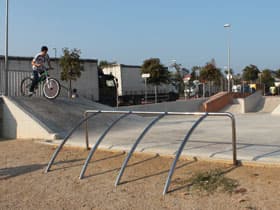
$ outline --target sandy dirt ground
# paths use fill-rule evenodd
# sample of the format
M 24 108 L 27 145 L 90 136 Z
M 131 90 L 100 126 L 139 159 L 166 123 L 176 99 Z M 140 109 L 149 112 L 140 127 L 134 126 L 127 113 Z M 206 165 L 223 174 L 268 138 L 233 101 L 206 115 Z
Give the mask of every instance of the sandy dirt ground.
M 121 210 L 130 209 L 193 209 L 197 210 L 212 209 L 280 209 L 280 181 L 279 177 L 280 167 L 248 167 L 243 166 L 234 168 L 231 165 L 190 160 L 179 160 L 170 188 L 171 192 L 163 197 L 162 192 L 169 168 L 173 158 L 153 155 L 134 155 L 130 162 L 129 166 L 125 172 L 120 186 L 114 188 L 114 182 L 126 153 L 98 151 L 90 164 L 86 173 L 86 178 L 82 180 L 77 179 L 88 152 L 84 149 L 72 148 L 66 148 L 60 153 L 56 162 L 51 171 L 47 175 L 43 172 L 50 157 L 54 150 L 55 146 L 41 144 L 30 140 L 1 140 L 0 145 L 0 209 L 52 209 L 96 209 L 100 210 L 107 209 Z M 185 182 L 198 171 L 206 171 L 217 168 L 227 171 L 225 176 L 238 180 L 240 186 L 231 194 L 222 192 L 210 193 L 189 190 L 189 183 Z

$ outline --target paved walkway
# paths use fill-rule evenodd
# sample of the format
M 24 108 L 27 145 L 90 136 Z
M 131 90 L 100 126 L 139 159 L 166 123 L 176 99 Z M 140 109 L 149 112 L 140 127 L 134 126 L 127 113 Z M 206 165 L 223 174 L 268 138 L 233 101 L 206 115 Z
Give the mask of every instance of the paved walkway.
M 280 163 L 280 129 L 279 125 L 280 119 L 280 115 L 272 115 L 268 113 L 253 113 L 251 114 L 236 114 L 237 134 L 237 154 L 239 160 L 275 163 Z M 110 109 L 106 107 L 87 101 L 82 102 L 64 99 L 59 99 L 52 101 L 40 98 L 19 98 L 13 99 L 27 111 L 35 116 L 45 124 L 56 132 L 65 133 L 81 119 L 84 110 L 89 109 Z M 232 160 L 232 155 L 231 123 L 229 118 L 223 117 L 212 117 L 208 116 L 199 126 L 192 135 L 183 152 L 183 155 L 215 159 L 221 159 Z M 167 116 L 158 122 L 147 134 L 138 146 L 136 151 L 172 155 L 174 155 L 189 129 L 198 117 L 174 116 Z M 129 150 L 148 122 L 152 121 L 152 117 L 145 117 L 132 115 L 119 122 L 108 134 L 100 146 L 100 148 L 119 150 Z M 98 137 L 115 118 L 116 120 L 117 115 L 101 114 L 89 121 L 90 130 L 89 134 L 91 146 L 95 143 Z M 76 131 L 67 143 L 73 145 L 84 146 L 84 130 L 83 127 Z
M 280 135 L 279 123 L 280 117 L 267 114 L 246 114 L 244 115 L 236 115 L 237 127 L 237 154 L 239 160 L 275 163 L 280 163 Z M 191 137 L 184 150 L 182 155 L 189 156 L 193 156 L 202 158 L 221 159 L 231 160 L 232 156 L 231 121 L 225 117 L 209 117 L 200 124 Z M 136 151 L 141 152 L 157 153 L 167 155 L 174 155 L 179 147 L 186 133 L 197 118 L 191 117 L 175 117 L 174 116 L 164 118 L 155 126 L 150 130 L 137 147 Z M 152 118 L 135 117 L 131 116 L 130 119 L 124 120 L 114 127 L 111 131 L 105 138 L 99 148 L 107 149 L 122 150 L 129 150 L 146 125 Z M 84 146 L 84 133 L 81 128 L 68 142 L 68 144 L 75 145 Z M 93 145 L 104 129 L 99 127 L 95 130 L 94 125 L 90 125 L 90 131 L 89 133 L 91 146 Z

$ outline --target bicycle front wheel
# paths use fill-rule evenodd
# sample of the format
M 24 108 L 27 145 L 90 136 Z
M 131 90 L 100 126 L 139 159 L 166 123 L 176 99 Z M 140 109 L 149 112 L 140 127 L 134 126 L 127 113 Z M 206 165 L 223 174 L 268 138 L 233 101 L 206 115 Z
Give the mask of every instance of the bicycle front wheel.
M 21 82 L 21 87 L 20 85 L 21 89 L 21 94 L 24 96 L 28 95 L 32 82 L 32 81 L 31 77 L 28 77 L 24 78 Z
M 44 96 L 48 99 L 54 99 L 59 95 L 60 91 L 60 84 L 57 80 L 53 78 L 49 78 L 48 81 L 46 81 L 43 85 L 43 92 Z

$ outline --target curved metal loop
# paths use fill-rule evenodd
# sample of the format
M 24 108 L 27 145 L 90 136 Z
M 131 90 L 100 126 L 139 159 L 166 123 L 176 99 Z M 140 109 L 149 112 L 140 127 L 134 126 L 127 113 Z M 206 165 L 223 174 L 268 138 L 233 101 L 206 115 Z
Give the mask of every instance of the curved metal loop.
M 101 113 L 101 111 L 96 111 L 96 112 L 88 116 L 87 116 L 80 120 L 78 124 L 76 124 L 76 126 L 66 135 L 64 139 L 59 146 L 55 151 L 52 156 L 51 159 L 48 164 L 45 170 L 45 173 L 49 172 L 50 169 L 55 159 L 62 148 L 67 141 L 74 132 L 86 121 L 92 117 L 97 115 Z
M 137 146 L 143 138 L 147 132 L 151 129 L 154 124 L 155 124 L 161 119 L 165 116 L 166 116 L 167 113 L 163 113 L 158 116 L 148 124 L 140 135 L 135 142 L 126 158 L 122 165 L 121 169 L 116 180 L 115 185 L 116 186 L 118 185 L 120 181 L 126 167 L 128 162 L 131 157 Z
M 98 139 L 94 146 L 95 147 L 92 147 L 86 160 L 81 171 L 79 178 L 82 179 L 83 179 L 85 173 L 88 165 L 93 155 L 97 149 L 99 145 L 105 137 L 107 134 L 114 126 L 116 124 L 122 119 L 126 117 L 132 113 L 130 112 L 128 113 L 126 113 L 122 115 L 110 124 L 110 125 L 102 134 Z
M 169 186 L 176 166 L 176 164 L 187 142 L 195 129 L 208 115 L 208 113 L 206 113 L 200 117 L 192 126 L 191 128 L 186 135 L 178 150 L 176 154 L 176 156 L 173 162 L 168 175 L 165 186 L 163 191 L 163 195 L 165 195 L 168 191 Z
M 151 128 L 155 124 L 162 118 L 167 115 L 184 115 L 201 116 L 193 125 L 186 135 L 184 139 L 177 152 L 176 157 L 170 169 L 164 189 L 163 194 L 167 193 L 170 183 L 173 174 L 178 160 L 189 138 L 197 126 L 208 116 L 226 116 L 231 118 L 232 126 L 232 137 L 233 159 L 233 164 L 238 166 L 236 147 L 236 123 L 235 118 L 233 114 L 229 112 L 218 113 L 192 112 L 156 112 L 134 111 L 109 111 L 87 110 L 84 114 L 84 118 L 70 131 L 61 143 L 52 156 L 45 171 L 47 173 L 50 169 L 56 157 L 66 142 L 73 133 L 86 121 L 86 144 L 88 148 L 88 137 L 87 120 L 96 115 L 101 113 L 124 114 L 113 122 L 104 132 L 99 138 L 97 142 L 90 152 L 79 177 L 82 178 L 89 162 L 97 148 L 100 143 L 113 126 L 120 120 L 126 116 L 130 114 L 138 114 L 159 115 L 148 124 L 137 139 L 133 145 L 130 151 L 122 165 L 121 169 L 116 180 L 115 185 L 116 187 L 120 181 L 126 167 L 131 157 L 137 146 L 146 134 Z

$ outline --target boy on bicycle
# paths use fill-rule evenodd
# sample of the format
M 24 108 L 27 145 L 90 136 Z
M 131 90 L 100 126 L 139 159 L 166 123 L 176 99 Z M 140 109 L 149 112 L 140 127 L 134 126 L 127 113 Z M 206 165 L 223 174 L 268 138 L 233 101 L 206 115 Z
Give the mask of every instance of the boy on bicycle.
M 39 74 L 43 72 L 46 68 L 45 65 L 47 62 L 49 69 L 53 69 L 52 68 L 50 61 L 49 55 L 47 54 L 48 50 L 48 47 L 46 46 L 42 46 L 41 48 L 41 52 L 37 54 L 36 55 L 32 61 L 33 77 L 32 83 L 30 87 L 28 95 L 31 96 L 34 94 L 34 90 L 37 85 L 39 81 Z

